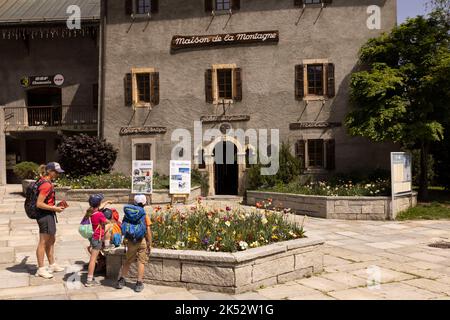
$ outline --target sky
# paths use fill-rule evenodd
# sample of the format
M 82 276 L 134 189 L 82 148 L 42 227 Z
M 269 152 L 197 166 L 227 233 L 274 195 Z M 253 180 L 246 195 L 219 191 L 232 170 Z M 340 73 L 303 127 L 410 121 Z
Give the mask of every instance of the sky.
M 397 0 L 398 7 L 397 12 L 398 10 L 398 22 L 399 24 L 405 21 L 407 17 L 414 17 L 418 15 L 423 15 L 427 12 L 425 4 L 427 3 L 427 0 Z

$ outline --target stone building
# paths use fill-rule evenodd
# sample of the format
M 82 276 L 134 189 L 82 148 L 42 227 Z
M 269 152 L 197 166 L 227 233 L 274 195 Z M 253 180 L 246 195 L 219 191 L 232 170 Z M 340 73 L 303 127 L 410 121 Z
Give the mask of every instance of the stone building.
M 98 103 L 99 31 L 100 1 L 63 0 L 59 1 L 47 0 L 21 1 L 16 0 L 0 0 L 0 76 L 2 83 L 0 87 L 0 183 L 9 183 L 18 182 L 11 171 L 15 163 L 26 161 L 41 163 L 56 160 L 56 149 L 62 135 L 84 132 L 95 135 L 98 131 Z M 71 5 L 76 5 L 80 8 L 81 29 L 69 29 L 67 21 L 76 12 Z
M 357 64 L 358 50 L 369 39 L 391 29 L 396 23 L 396 0 L 390 0 L 201 0 L 107 0 L 102 3 L 104 32 L 103 46 L 105 58 L 102 64 L 101 103 L 102 107 L 101 134 L 120 149 L 116 169 L 125 173 L 131 172 L 131 160 L 153 160 L 157 172 L 169 174 L 169 163 L 175 143 L 170 140 L 174 129 L 186 129 L 194 136 L 194 121 L 202 121 L 203 130 L 211 128 L 221 129 L 222 134 L 188 150 L 176 150 L 179 155 L 194 160 L 204 158 L 195 166 L 210 173 L 210 194 L 243 194 L 246 172 L 245 159 L 257 148 L 247 140 L 243 143 L 227 134 L 227 129 L 279 129 L 281 141 L 288 142 L 295 154 L 302 159 L 307 173 L 316 175 L 363 170 L 380 167 L 388 169 L 391 145 L 370 143 L 367 139 L 349 137 L 344 126 L 344 119 L 349 110 L 349 79 Z M 234 164 L 215 164 L 214 150 L 225 143 L 231 145 L 234 150 Z M 380 7 L 381 28 L 372 29 L 366 24 L 371 15 L 371 4 Z

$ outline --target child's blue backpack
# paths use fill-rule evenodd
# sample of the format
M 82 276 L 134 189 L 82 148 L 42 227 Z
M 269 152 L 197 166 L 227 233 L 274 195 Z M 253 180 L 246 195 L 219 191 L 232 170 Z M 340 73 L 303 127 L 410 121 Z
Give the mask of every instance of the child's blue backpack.
M 122 222 L 122 234 L 124 238 L 131 241 L 135 243 L 141 240 L 145 237 L 147 231 L 147 227 L 145 219 L 146 215 L 144 208 L 138 206 L 132 205 L 126 205 L 124 208 L 124 218 Z

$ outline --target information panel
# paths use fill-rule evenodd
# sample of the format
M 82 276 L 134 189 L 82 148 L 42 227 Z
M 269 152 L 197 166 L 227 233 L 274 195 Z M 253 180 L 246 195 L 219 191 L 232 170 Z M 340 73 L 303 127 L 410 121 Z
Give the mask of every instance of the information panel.
M 177 160 L 171 160 L 170 163 L 170 194 L 190 194 L 191 188 L 191 161 Z
M 153 194 L 153 161 L 133 161 L 132 168 L 132 194 Z
M 411 193 L 412 191 L 412 165 L 411 154 L 403 152 L 392 152 L 391 155 L 391 170 L 392 188 L 392 192 L 393 196 Z

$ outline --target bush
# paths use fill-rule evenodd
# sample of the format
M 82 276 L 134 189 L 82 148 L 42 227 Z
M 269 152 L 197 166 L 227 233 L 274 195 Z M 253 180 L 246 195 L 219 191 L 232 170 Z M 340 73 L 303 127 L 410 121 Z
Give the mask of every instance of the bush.
M 303 225 L 298 224 L 287 219 L 288 210 L 275 212 L 267 210 L 268 205 L 259 204 L 260 209 L 255 209 L 248 211 L 241 208 L 233 209 L 228 207 L 223 209 L 213 209 L 202 206 L 200 202 L 195 206 L 184 209 L 174 208 L 168 205 L 166 208 L 156 207 L 151 217 L 153 241 L 155 247 L 179 250 L 185 249 L 227 252 L 241 251 L 270 244 L 304 237 Z
M 293 155 L 290 150 L 289 144 L 285 143 L 282 143 L 279 153 L 279 168 L 278 172 L 274 175 L 266 176 L 261 175 L 261 168 L 263 168 L 263 165 L 259 164 L 252 166 L 248 172 L 248 187 L 251 189 L 267 188 L 272 187 L 278 184 L 286 184 L 292 181 L 298 180 L 301 173 L 301 161 Z
M 82 177 L 71 177 L 66 175 L 62 175 L 56 182 L 57 185 L 61 187 L 70 187 L 73 189 L 131 189 L 131 178 L 124 175 L 117 173 L 112 174 L 90 175 Z
M 73 177 L 80 177 L 105 173 L 110 173 L 116 160 L 118 151 L 114 148 L 112 144 L 106 142 L 106 140 L 96 137 L 92 137 L 85 134 L 81 134 L 75 136 L 65 137 L 62 142 L 58 147 L 59 161 L 64 170 L 69 173 Z
M 23 180 L 26 179 L 36 179 L 39 175 L 39 165 L 33 162 L 22 162 L 20 163 L 15 165 L 13 169 L 15 175 L 21 179 Z

